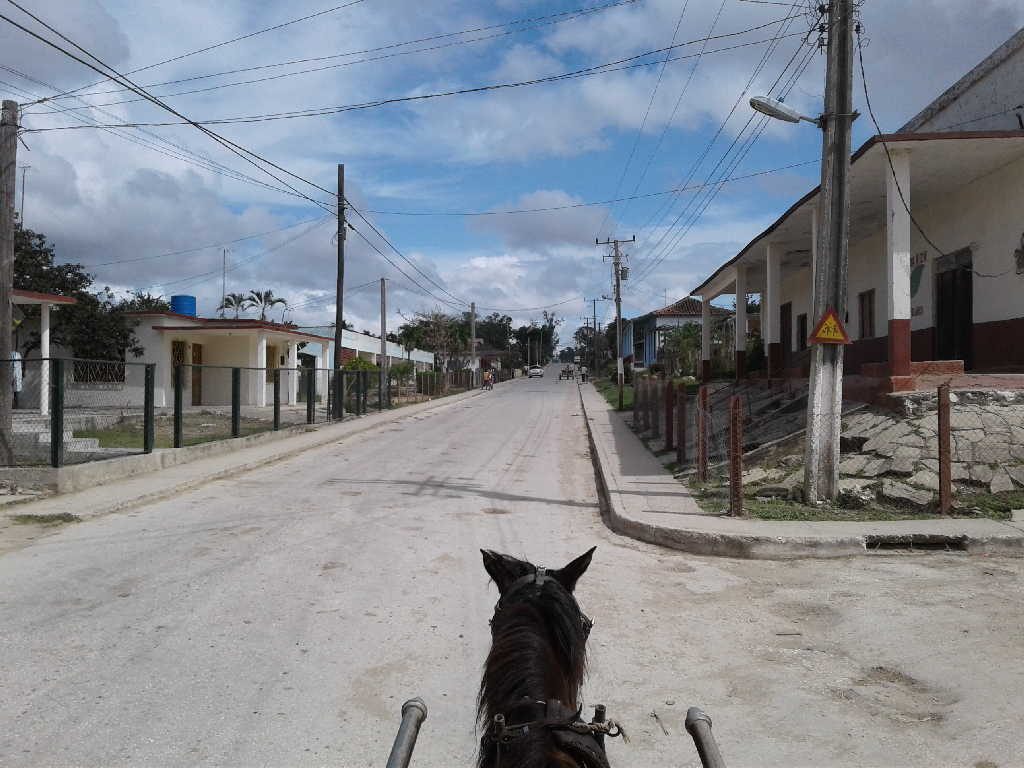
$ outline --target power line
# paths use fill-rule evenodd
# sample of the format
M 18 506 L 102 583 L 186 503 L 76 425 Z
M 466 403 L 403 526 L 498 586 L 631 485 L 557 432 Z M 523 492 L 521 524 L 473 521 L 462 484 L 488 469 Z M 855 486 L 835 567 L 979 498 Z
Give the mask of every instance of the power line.
M 125 74 L 130 75 L 145 71 L 238 42 L 272 31 L 276 30 L 361 3 L 366 0 L 350 0 L 350 2 L 271 26 L 227 40 L 185 53 L 156 63 L 132 70 Z M 103 80 L 62 93 L 62 97 L 99 85 L 114 78 L 107 77 Z
M 689 191 L 704 189 L 712 184 L 703 183 L 611 199 L 542 207 L 485 211 L 403 211 L 367 209 L 367 213 L 378 215 L 421 217 L 480 217 L 510 215 L 542 213 L 606 205 L 619 202 L 669 195 L 674 195 Z M 730 182 L 744 180 L 780 172 L 820 162 L 815 159 L 730 177 L 720 182 Z
M 241 124 L 326 116 L 347 112 L 371 109 L 394 104 L 416 102 L 461 95 L 511 89 L 574 79 L 651 66 L 662 63 L 658 60 L 643 62 L 638 60 L 665 52 L 664 48 L 638 54 L 611 62 L 562 73 L 520 81 L 497 83 L 409 96 L 386 98 L 351 104 L 278 112 L 199 120 L 132 122 L 95 126 L 49 126 L 24 130 L 31 133 L 52 131 L 79 130 L 88 127 L 163 127 L 188 124 L 195 125 L 206 125 Z M 791 33 L 767 39 L 755 40 L 706 51 L 702 55 L 726 52 L 742 48 L 773 42 L 781 38 L 797 36 L 803 33 Z M 716 36 L 712 39 L 737 36 L 778 23 L 783 19 L 740 31 Z M 700 54 L 689 54 L 670 58 L 672 62 L 694 58 Z M 671 46 L 677 48 L 694 44 L 700 40 Z M 0 15 L 5 20 L 11 20 Z
M 621 0 L 593 8 L 586 8 L 538 17 L 531 20 L 509 22 L 478 28 L 478 30 L 488 30 L 533 21 L 541 23 L 465 40 L 458 40 L 442 44 L 339 63 L 315 67 L 258 78 L 214 85 L 208 87 L 162 94 L 160 98 L 197 94 L 238 86 L 256 84 L 301 75 L 432 51 L 509 36 L 584 17 L 597 12 L 638 2 L 638 0 Z M 356 52 L 293 60 L 285 62 L 247 67 L 215 73 L 200 75 L 143 86 L 147 89 L 167 85 L 297 64 L 330 60 L 343 57 L 383 51 L 417 43 L 470 33 L 476 30 L 467 30 L 427 37 L 412 41 L 391 44 Z M 139 102 L 145 99 L 137 98 L 106 102 L 93 105 L 99 107 L 111 106 Z M 124 92 L 129 89 L 122 88 L 81 94 L 83 97 Z M 62 110 L 54 110 L 50 112 L 30 112 L 27 114 L 55 114 Z M 48 100 L 62 99 L 66 96 L 55 96 Z

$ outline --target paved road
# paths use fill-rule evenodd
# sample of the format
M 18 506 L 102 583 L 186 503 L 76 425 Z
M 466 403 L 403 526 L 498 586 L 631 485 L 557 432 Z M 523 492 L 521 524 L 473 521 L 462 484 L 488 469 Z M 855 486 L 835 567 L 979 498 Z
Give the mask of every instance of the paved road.
M 575 386 L 550 374 L 543 379 L 512 382 L 467 400 L 157 504 L 73 526 L 0 559 L 0 766 L 96 765 L 383 766 L 404 698 L 420 694 L 431 708 L 413 763 L 421 768 L 471 765 L 475 746 L 474 701 L 495 595 L 480 564 L 479 547 L 497 548 L 556 566 L 596 544 L 595 563 L 578 588 L 582 605 L 595 619 L 587 697 L 629 725 L 633 742 L 609 747 L 614 765 L 653 768 L 698 764 L 681 722 L 689 703 L 709 709 L 730 766 L 1009 766 L 1022 764 L 1020 690 L 1024 689 L 1021 562 L 950 556 L 891 556 L 836 562 L 771 563 L 693 557 L 613 536 L 600 523 Z

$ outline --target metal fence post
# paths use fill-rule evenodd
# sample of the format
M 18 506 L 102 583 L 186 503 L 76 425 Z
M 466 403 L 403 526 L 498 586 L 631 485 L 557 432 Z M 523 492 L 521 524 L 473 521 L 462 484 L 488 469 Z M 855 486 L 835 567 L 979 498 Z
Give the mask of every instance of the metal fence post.
M 240 436 L 241 430 L 240 420 L 241 394 L 241 368 L 232 368 L 231 385 L 231 423 L 232 437 L 236 438 Z
M 64 459 L 64 360 L 55 358 L 50 360 L 51 371 L 50 412 L 51 466 L 56 468 L 63 466 Z
M 315 367 L 310 369 L 307 377 L 306 388 L 306 412 L 307 424 L 313 424 L 315 421 L 315 406 L 316 390 L 317 370 Z
M 743 447 L 742 428 L 742 420 L 743 408 L 741 398 L 733 395 L 730 399 L 729 469 L 730 493 L 730 515 L 739 516 L 743 514 L 742 456 Z
M 663 398 L 662 392 L 663 382 L 655 378 L 651 383 L 652 387 L 651 398 L 651 427 L 652 437 L 657 440 L 661 435 L 661 425 Z
M 952 492 L 951 465 L 952 461 L 951 438 L 951 407 L 950 388 L 947 383 L 938 387 L 938 451 L 939 473 L 939 503 L 941 515 L 950 515 L 952 507 Z
M 272 374 L 273 390 L 273 430 L 277 432 L 280 428 L 281 385 L 281 378 L 280 376 L 281 370 L 279 367 L 274 369 Z
M 676 432 L 676 442 L 677 464 L 681 467 L 686 463 L 686 445 L 687 389 L 686 384 L 682 383 L 678 385 L 677 392 L 676 419 L 677 423 Z
M 674 418 L 675 388 L 669 379 L 665 383 L 663 402 L 664 406 L 664 425 L 665 439 L 664 450 L 674 450 Z
M 143 447 L 144 453 L 152 453 L 155 441 L 155 364 L 146 364 L 144 370 L 144 414 Z
M 384 371 L 381 367 L 378 371 L 378 412 L 382 412 L 384 409 Z
M 707 385 L 703 385 L 699 388 L 697 419 L 697 436 L 696 457 L 698 466 L 697 477 L 700 482 L 706 482 L 708 478 L 708 440 L 709 416 L 708 411 L 709 405 Z
M 184 379 L 184 366 L 179 364 L 174 366 L 173 373 L 174 395 L 173 430 L 173 446 L 180 449 L 183 445 L 183 401 Z

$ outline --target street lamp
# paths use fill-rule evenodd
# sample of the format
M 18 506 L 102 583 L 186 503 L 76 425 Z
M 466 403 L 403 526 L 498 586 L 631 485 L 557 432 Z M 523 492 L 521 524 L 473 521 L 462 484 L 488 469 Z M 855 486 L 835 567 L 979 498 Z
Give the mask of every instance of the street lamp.
M 773 118 L 792 123 L 798 123 L 802 121 L 810 122 L 822 128 L 823 122 L 821 117 L 813 118 L 803 115 L 783 102 L 769 97 L 761 96 L 755 96 L 749 100 L 750 106 L 758 112 Z

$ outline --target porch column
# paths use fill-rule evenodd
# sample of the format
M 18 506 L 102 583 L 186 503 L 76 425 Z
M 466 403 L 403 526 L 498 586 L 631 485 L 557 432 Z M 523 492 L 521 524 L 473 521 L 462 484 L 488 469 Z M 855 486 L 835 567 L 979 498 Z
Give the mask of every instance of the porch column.
M 50 369 L 48 360 L 50 353 L 50 305 L 44 302 L 40 306 L 41 313 L 40 320 L 40 356 L 42 360 L 39 376 L 40 386 L 40 415 L 47 415 L 49 411 L 49 377 Z
M 294 405 L 298 403 L 298 346 L 296 342 L 289 342 L 287 359 L 288 363 L 288 404 Z
M 701 320 L 701 359 L 700 380 L 705 383 L 710 382 L 711 378 L 711 307 L 710 302 L 712 297 L 708 295 L 702 295 Z
M 911 373 L 911 314 L 910 269 L 911 227 L 910 215 L 903 202 L 910 206 L 910 159 L 908 150 L 890 149 L 894 173 L 886 166 L 886 223 L 888 290 L 888 356 L 890 377 L 909 377 Z M 901 201 L 900 190 L 904 196 Z
M 266 376 L 265 371 L 267 367 L 267 340 L 265 335 L 261 334 L 257 337 L 257 353 L 256 368 L 259 369 L 256 373 L 257 390 L 256 393 L 256 405 L 262 407 L 267 406 L 267 395 Z
M 766 247 L 766 272 L 765 291 L 762 298 L 761 321 L 769 379 L 779 377 L 781 373 L 782 351 L 780 332 L 780 269 L 781 249 L 776 245 L 769 242 Z
M 735 370 L 735 376 L 737 380 L 746 378 L 747 308 L 746 274 L 747 270 L 746 266 L 740 264 L 735 267 L 735 292 L 736 308 L 734 328 Z

